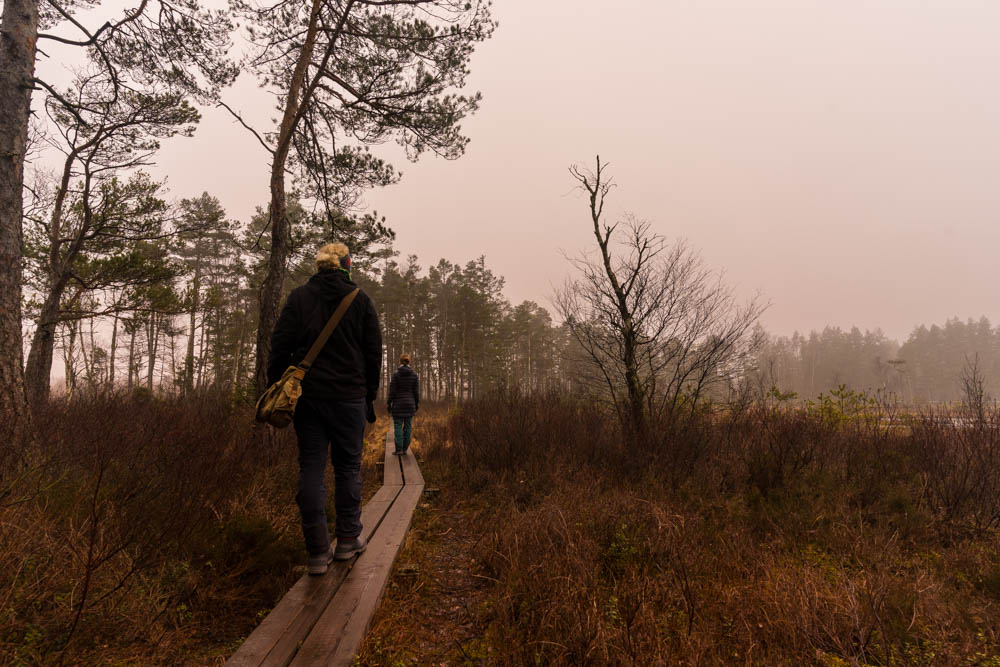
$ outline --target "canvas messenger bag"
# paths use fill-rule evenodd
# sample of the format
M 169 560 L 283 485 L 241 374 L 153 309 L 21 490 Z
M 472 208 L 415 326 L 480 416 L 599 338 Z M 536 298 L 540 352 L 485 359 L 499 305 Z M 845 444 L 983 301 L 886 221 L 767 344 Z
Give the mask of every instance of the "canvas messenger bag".
M 279 380 L 270 386 L 258 400 L 256 404 L 256 421 L 269 424 L 277 428 L 283 428 L 289 425 L 292 421 L 296 404 L 302 392 L 301 383 L 306 373 L 311 366 L 358 293 L 358 287 L 344 297 L 311 347 L 302 361 L 297 365 L 288 367 Z

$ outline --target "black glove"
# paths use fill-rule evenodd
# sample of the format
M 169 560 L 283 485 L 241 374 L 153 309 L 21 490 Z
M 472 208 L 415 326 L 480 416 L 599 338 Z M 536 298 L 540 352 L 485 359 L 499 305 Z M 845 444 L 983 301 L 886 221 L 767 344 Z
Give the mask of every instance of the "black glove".
M 376 422 L 376 415 L 373 401 L 368 401 L 366 405 L 367 409 L 366 419 L 368 423 L 372 424 Z

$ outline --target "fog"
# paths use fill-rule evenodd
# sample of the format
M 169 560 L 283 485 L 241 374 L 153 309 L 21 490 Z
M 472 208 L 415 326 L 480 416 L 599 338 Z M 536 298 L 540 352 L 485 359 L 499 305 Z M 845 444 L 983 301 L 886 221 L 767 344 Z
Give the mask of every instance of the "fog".
M 591 164 L 596 153 L 609 162 L 617 185 L 608 202 L 612 215 L 630 212 L 653 221 L 659 234 L 685 238 L 745 296 L 759 291 L 773 304 L 762 319 L 767 329 L 783 334 L 831 325 L 882 328 L 891 338 L 904 339 L 915 324 L 984 315 L 1000 323 L 1000 302 L 994 294 L 1000 274 L 994 255 L 1000 242 L 1000 86 L 1000 4 L 989 2 L 859 0 L 766 2 L 679 1 L 499 0 L 494 5 L 500 28 L 474 57 L 470 87 L 485 94 L 481 111 L 464 125 L 471 142 L 463 159 L 451 162 L 428 156 L 410 165 L 392 144 L 377 149 L 404 172 L 400 184 L 367 194 L 365 205 L 388 217 L 401 255 L 418 254 L 424 267 L 442 257 L 463 262 L 485 253 L 488 265 L 507 278 L 507 296 L 515 302 L 528 298 L 547 305 L 553 287 L 570 271 L 561 252 L 575 253 L 592 244 L 586 204 L 566 171 L 570 163 Z M 267 199 L 267 154 L 224 112 L 208 108 L 196 138 L 167 141 L 154 172 L 168 177 L 172 196 L 191 197 L 205 190 L 219 197 L 232 217 L 244 220 Z M 244 76 L 225 98 L 262 129 L 274 115 L 274 100 Z

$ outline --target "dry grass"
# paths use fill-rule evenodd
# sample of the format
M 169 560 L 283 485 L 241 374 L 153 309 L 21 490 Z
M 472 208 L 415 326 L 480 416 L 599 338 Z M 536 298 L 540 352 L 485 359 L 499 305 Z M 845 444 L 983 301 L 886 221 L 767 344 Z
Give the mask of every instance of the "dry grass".
M 210 395 L 189 401 L 134 395 L 51 403 L 36 419 L 40 437 L 18 464 L 7 467 L 0 513 L 0 664 L 222 664 L 301 573 L 305 557 L 294 499 L 297 467 L 293 430 L 254 432 L 250 409 Z M 384 417 L 370 432 L 363 463 L 364 491 L 369 496 L 381 485 L 381 473 L 374 464 L 382 458 L 386 421 Z
M 439 488 L 432 483 L 444 473 L 439 465 L 426 459 L 429 437 L 440 429 L 448 419 L 449 409 L 443 406 L 423 407 L 415 421 L 412 447 L 429 486 L 416 510 L 411 528 L 397 562 L 385 596 L 372 622 L 372 626 L 361 653 L 361 664 L 412 664 L 410 657 L 419 656 L 419 664 L 460 664 L 479 650 L 477 610 L 484 599 L 484 582 L 474 561 L 476 548 L 481 537 L 468 529 L 475 523 L 478 510 L 463 493 L 450 486 Z
M 493 397 L 468 405 L 427 435 L 421 452 L 425 477 L 445 490 L 418 514 L 392 586 L 362 655 L 362 664 L 635 664 L 1000 665 L 1000 536 L 989 518 L 997 512 L 1000 497 L 985 493 L 1000 475 L 995 425 L 962 430 L 927 419 L 904 431 L 863 415 L 848 419 L 759 408 L 662 427 L 646 441 L 623 443 L 596 408 L 550 399 Z
M 913 420 L 902 430 L 866 414 L 797 413 L 758 407 L 661 426 L 643 440 L 625 442 L 601 409 L 552 397 L 491 396 L 456 409 L 426 407 L 416 419 L 414 448 L 431 491 L 421 506 L 362 654 L 362 664 L 639 664 L 1000 665 L 1000 428 L 995 421 L 956 427 L 927 418 Z M 37 421 L 41 438 L 15 462 L 8 462 L 0 492 L 0 661 L 4 664 L 221 664 L 298 576 L 304 556 L 294 500 L 296 461 L 292 430 L 255 437 L 247 409 L 210 396 L 191 401 L 133 396 L 53 404 Z M 366 496 L 378 489 L 387 418 L 370 431 L 363 466 Z

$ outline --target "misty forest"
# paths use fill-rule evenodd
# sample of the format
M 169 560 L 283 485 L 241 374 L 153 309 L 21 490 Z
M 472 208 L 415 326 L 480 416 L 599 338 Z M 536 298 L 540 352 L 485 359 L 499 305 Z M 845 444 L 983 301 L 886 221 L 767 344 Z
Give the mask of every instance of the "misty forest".
M 610 136 L 580 134 L 570 152 L 557 152 L 544 185 L 565 216 L 550 220 L 509 187 L 514 216 L 466 211 L 461 224 L 370 203 L 438 164 L 466 164 L 484 135 L 508 132 L 499 121 L 475 124 L 494 100 L 531 110 L 534 100 L 503 100 L 503 82 L 479 73 L 480 57 L 504 59 L 520 46 L 504 31 L 532 12 L 531 3 L 445 0 L 157 1 L 3 0 L 0 63 L 0 664 L 183 665 L 260 664 L 463 665 L 1000 665 L 1000 325 L 995 299 L 972 312 L 914 311 L 906 327 L 856 326 L 832 309 L 825 325 L 784 326 L 782 299 L 716 262 L 714 249 L 676 230 L 677 212 L 634 200 L 636 169 Z M 349 277 L 374 304 L 383 341 L 376 415 L 365 430 L 360 477 L 369 550 L 320 577 L 310 577 L 296 497 L 299 463 L 295 432 L 255 421 L 256 401 L 267 389 L 272 336 L 289 294 L 316 274 L 318 248 L 340 242 L 350 249 Z M 403 355 L 420 378 L 411 452 L 394 460 L 390 388 Z M 234 128 L 234 146 L 256 157 L 252 169 L 232 162 L 238 189 L 212 170 L 209 124 Z M 421 180 L 420 195 L 447 203 L 459 185 Z M 563 223 L 572 233 L 559 246 L 532 235 Z M 522 164 L 506 164 L 481 179 L 495 190 Z M 517 238 L 520 250 L 484 241 L 489 226 Z M 417 239 L 436 230 L 454 241 L 435 253 Z M 327 464 L 328 514 L 334 517 L 334 472 Z

